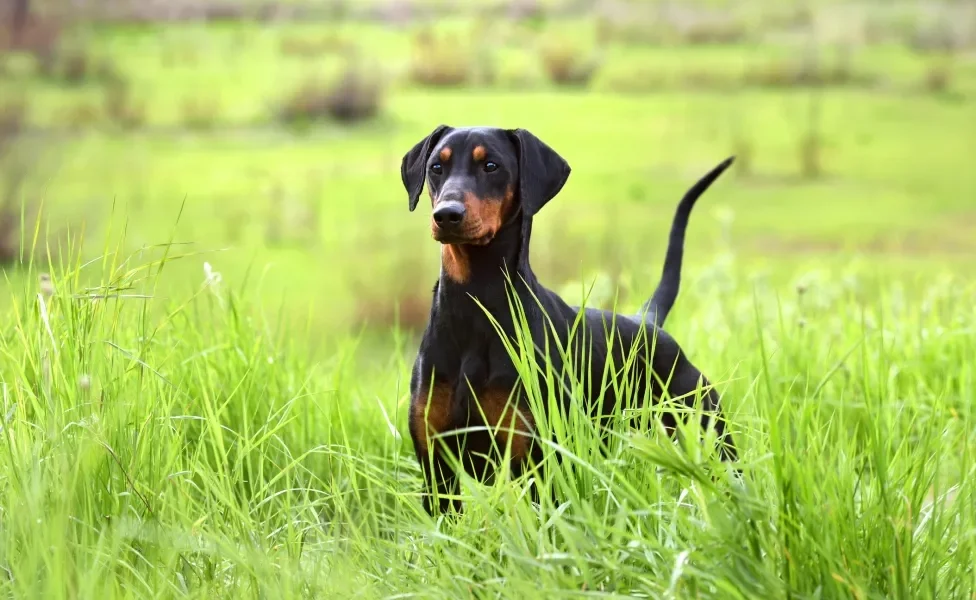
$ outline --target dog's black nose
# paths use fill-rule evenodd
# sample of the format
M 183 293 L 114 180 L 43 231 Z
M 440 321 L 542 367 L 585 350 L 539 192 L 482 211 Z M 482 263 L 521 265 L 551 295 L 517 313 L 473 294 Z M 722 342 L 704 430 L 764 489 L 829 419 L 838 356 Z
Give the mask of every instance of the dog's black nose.
M 447 229 L 459 227 L 465 216 L 465 205 L 460 202 L 450 201 L 440 203 L 433 211 L 432 215 L 435 222 L 439 227 Z

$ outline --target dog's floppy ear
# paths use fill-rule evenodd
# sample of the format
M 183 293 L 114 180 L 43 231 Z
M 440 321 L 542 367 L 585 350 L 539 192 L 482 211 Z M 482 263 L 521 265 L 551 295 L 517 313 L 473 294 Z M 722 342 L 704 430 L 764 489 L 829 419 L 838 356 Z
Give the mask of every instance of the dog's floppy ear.
M 519 156 L 519 184 L 522 209 L 530 216 L 535 214 L 550 200 L 559 193 L 569 177 L 571 169 L 567 161 L 554 150 L 526 129 L 516 129 L 508 131 L 516 144 Z
M 426 162 L 432 149 L 449 127 L 442 124 L 436 127 L 430 134 L 416 144 L 404 155 L 401 165 L 401 177 L 403 184 L 409 195 L 409 211 L 415 210 L 425 181 L 426 169 Z

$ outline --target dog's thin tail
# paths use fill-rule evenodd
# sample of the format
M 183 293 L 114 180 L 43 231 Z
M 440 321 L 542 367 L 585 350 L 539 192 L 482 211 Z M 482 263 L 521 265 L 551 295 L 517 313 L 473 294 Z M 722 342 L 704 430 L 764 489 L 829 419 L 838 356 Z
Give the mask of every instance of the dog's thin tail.
M 730 156 L 705 175 L 686 192 L 677 207 L 670 233 L 661 279 L 651 298 L 643 305 L 642 312 L 650 322 L 657 326 L 662 326 L 673 306 L 679 292 L 684 246 L 685 234 L 690 214 L 697 200 L 734 161 L 735 157 Z

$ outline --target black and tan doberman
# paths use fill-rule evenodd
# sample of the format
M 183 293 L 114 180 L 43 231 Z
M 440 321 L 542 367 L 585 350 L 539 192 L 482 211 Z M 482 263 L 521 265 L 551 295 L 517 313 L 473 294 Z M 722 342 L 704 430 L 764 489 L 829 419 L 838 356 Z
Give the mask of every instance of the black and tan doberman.
M 555 373 L 567 372 L 557 345 L 574 350 L 571 368 L 581 369 L 595 417 L 605 417 L 625 404 L 660 398 L 663 391 L 688 403 L 700 396 L 705 427 L 712 421 L 723 460 L 735 460 L 738 453 L 719 413 L 719 396 L 674 340 L 661 327 L 678 294 L 686 224 L 696 199 L 732 164 L 731 156 L 698 181 L 680 201 L 673 221 L 661 280 L 653 295 L 636 315 L 623 315 L 597 309 L 572 307 L 538 281 L 528 262 L 532 219 L 564 186 L 570 173 L 568 162 L 527 129 L 457 128 L 441 125 L 404 155 L 400 172 L 412 212 L 416 207 L 426 181 L 431 201 L 431 234 L 441 246 L 441 274 L 436 284 L 428 322 L 412 372 L 409 431 L 426 479 L 425 510 L 434 514 L 433 491 L 438 491 L 440 511 L 462 508 L 456 498 L 457 477 L 445 458 L 445 450 L 460 458 L 464 469 L 482 482 L 494 473 L 491 451 L 510 450 L 512 474 L 519 475 L 530 460 L 540 461 L 542 446 L 534 442 L 535 425 L 518 372 L 491 317 L 506 336 L 513 336 L 516 325 L 510 301 L 513 292 L 521 305 L 535 351 L 550 349 L 542 359 L 550 362 Z M 638 357 L 632 368 L 629 398 L 620 398 L 603 376 L 608 359 L 619 370 L 632 350 Z M 668 431 L 674 433 L 677 418 L 667 413 L 661 418 Z M 585 333 L 569 334 L 580 316 Z M 548 395 L 547 379 L 539 374 L 539 387 Z M 564 385 L 556 396 L 568 403 Z M 463 429 L 463 435 L 449 435 Z

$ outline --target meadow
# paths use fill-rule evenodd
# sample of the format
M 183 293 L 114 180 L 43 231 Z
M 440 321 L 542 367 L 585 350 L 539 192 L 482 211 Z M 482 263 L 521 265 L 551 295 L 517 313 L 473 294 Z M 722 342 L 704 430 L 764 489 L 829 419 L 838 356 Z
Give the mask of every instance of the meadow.
M 976 259 L 976 15 L 960 4 L 946 21 L 927 21 L 904 7 L 855 9 L 825 0 L 808 14 L 779 13 L 760 1 L 679 27 L 645 16 L 454 14 L 431 24 L 393 16 L 339 20 L 74 21 L 48 49 L 40 16 L 27 41 L 0 54 L 0 258 L 4 272 L 0 345 L 0 589 L 17 598 L 514 598 L 520 597 L 783 598 L 976 598 L 976 420 Z M 583 418 L 554 428 L 542 485 L 558 493 L 533 505 L 524 480 L 462 485 L 466 512 L 455 520 L 425 515 L 420 503 L 421 477 L 406 428 L 409 373 L 439 267 L 422 206 L 410 214 L 398 172 L 403 152 L 440 122 L 528 128 L 567 158 L 574 170 L 567 187 L 535 220 L 532 259 L 541 280 L 573 301 L 634 311 L 657 283 L 674 205 L 688 186 L 729 154 L 738 162 L 700 201 L 690 223 L 681 295 L 666 327 L 719 387 L 741 449 L 742 477 L 733 476 L 688 430 L 685 444 L 616 423 L 609 453 L 598 450 L 599 432 Z

